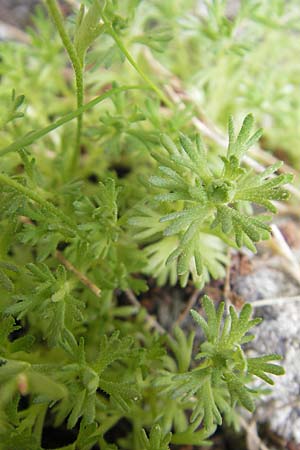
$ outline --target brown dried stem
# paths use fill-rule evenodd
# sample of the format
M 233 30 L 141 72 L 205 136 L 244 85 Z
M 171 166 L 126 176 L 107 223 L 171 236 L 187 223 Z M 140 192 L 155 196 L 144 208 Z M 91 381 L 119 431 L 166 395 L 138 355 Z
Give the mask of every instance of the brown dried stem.
M 186 318 L 192 308 L 193 308 L 197 301 L 200 295 L 201 291 L 202 290 L 196 289 L 195 290 L 191 296 L 190 297 L 184 309 L 176 320 L 175 325 L 180 325 Z
M 149 325 L 156 330 L 159 334 L 163 335 L 167 335 L 170 340 L 176 344 L 174 340 L 170 334 L 168 333 L 166 329 L 162 327 L 156 319 L 156 318 L 152 316 L 147 312 L 146 313 L 146 319 Z M 126 289 L 125 292 L 126 295 L 131 304 L 141 309 L 142 305 L 141 304 L 136 297 L 134 293 L 131 289 Z
M 57 250 L 55 254 L 56 259 L 64 265 L 68 271 L 72 272 L 86 287 L 98 297 L 102 296 L 101 295 L 101 289 L 96 285 L 85 275 L 81 272 L 75 267 L 73 265 L 70 261 L 67 260 L 61 252 Z

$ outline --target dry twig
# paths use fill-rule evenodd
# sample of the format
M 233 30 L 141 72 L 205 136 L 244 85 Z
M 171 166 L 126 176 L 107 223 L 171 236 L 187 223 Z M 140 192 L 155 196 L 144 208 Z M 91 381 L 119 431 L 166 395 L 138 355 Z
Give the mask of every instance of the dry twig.
M 300 296 L 291 296 L 289 297 L 280 297 L 264 299 L 258 300 L 251 302 L 252 307 L 254 308 L 258 308 L 266 306 L 274 306 L 288 302 L 292 301 L 292 302 L 296 301 L 294 302 L 300 301 Z
M 73 265 L 70 261 L 67 260 L 61 252 L 57 250 L 55 253 L 55 257 L 71 272 L 92 292 L 98 297 L 102 296 L 101 295 L 101 289 L 90 280 L 87 276 L 82 273 L 75 267 Z
M 262 450 L 270 450 L 261 439 L 258 434 L 257 430 L 256 423 L 252 421 L 249 425 L 244 418 L 240 416 L 239 420 L 241 427 L 245 430 L 246 434 L 247 445 L 249 450 L 255 450 L 253 449 Z
M 175 325 L 180 325 L 185 319 L 189 313 L 189 311 L 193 308 L 197 301 L 202 290 L 196 289 L 195 290 L 191 296 L 190 297 L 184 309 L 176 320 Z
M 152 316 L 146 311 L 146 319 L 150 327 L 154 328 L 158 333 L 162 335 L 166 335 L 168 337 L 169 341 L 176 345 L 176 342 L 173 337 L 169 334 L 167 330 L 160 325 L 156 318 Z M 142 306 L 131 289 L 126 289 L 125 292 L 129 301 L 130 301 L 132 305 L 137 306 L 140 310 Z
M 155 318 L 146 312 L 146 317 L 147 321 L 151 327 L 155 328 L 160 334 L 168 334 L 168 333 L 158 322 Z M 141 308 L 141 304 L 140 303 L 131 289 L 126 289 L 125 292 L 128 299 L 132 305 L 136 306 L 140 309 Z
M 286 268 L 296 281 L 300 284 L 300 269 L 299 264 L 294 254 L 283 235 L 277 225 L 273 224 L 271 226 L 273 238 L 272 244 L 276 251 L 284 257 L 289 263 Z

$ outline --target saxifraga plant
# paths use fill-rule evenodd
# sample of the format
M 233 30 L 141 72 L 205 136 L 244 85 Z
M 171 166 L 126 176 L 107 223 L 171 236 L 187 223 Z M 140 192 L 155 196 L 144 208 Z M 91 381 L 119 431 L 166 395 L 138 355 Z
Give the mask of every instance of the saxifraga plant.
M 133 290 L 137 294 L 148 289 L 143 274 L 154 276 L 160 285 L 192 282 L 200 287 L 212 277 L 223 277 L 227 249 L 245 246 L 255 252 L 255 243 L 270 236 L 269 217 L 253 212 L 253 203 L 275 213 L 274 200 L 286 200 L 289 194 L 282 186 L 291 181 L 291 174 L 277 174 L 280 162 L 257 174 L 243 165 L 243 156 L 261 136 L 261 130 L 252 134 L 253 116 L 246 117 L 238 134 L 234 132 L 233 119 L 229 120 L 229 141 L 227 153 L 206 150 L 200 136 L 195 136 L 190 121 L 192 108 L 177 109 L 159 86 L 154 74 L 148 75 L 129 49 L 129 43 L 162 52 L 172 36 L 166 27 L 148 28 L 157 11 L 156 1 L 145 12 L 145 24 L 136 13 L 140 2 L 93 1 L 81 6 L 75 22 L 66 24 L 56 0 L 45 0 L 46 4 L 74 69 L 76 85 L 77 110 L 67 113 L 64 106 L 48 105 L 53 115 L 63 115 L 47 125 L 43 123 L 29 133 L 37 117 L 24 107 L 24 95 L 6 96 L 1 118 L 1 135 L 5 144 L 0 150 L 2 166 L 0 174 L 0 286 L 2 296 L 0 338 L 0 449 L 40 450 L 47 447 L 45 431 L 48 427 L 73 430 L 72 442 L 58 448 L 68 450 L 88 450 L 97 444 L 101 450 L 167 450 L 170 444 L 203 445 L 224 419 L 230 424 L 238 424 L 237 405 L 253 411 L 255 399 L 263 389 L 253 387 L 253 377 L 273 385 L 272 375 L 282 375 L 284 368 L 272 362 L 281 359 L 277 354 L 248 358 L 242 346 L 255 337 L 247 332 L 261 320 L 251 318 L 252 308 L 247 303 L 238 314 L 232 306 L 224 315 L 224 303 L 216 307 L 208 297 L 202 299 L 206 320 L 196 311 L 190 312 L 205 336 L 198 353 L 193 351 L 195 333 L 186 334 L 176 326 L 172 335 L 160 335 L 150 326 L 145 327 L 146 313 L 141 307 L 118 304 L 117 293 Z M 95 96 L 93 74 L 88 89 L 84 92 L 84 75 L 87 62 L 94 53 L 102 56 L 104 66 L 127 59 L 132 68 L 124 73 L 134 81 L 123 86 L 124 75 L 100 83 L 100 94 L 84 104 L 84 93 Z M 15 50 L 34 67 L 41 67 L 45 57 L 58 64 L 55 55 L 57 40 L 45 40 L 31 32 L 36 54 L 25 48 Z M 58 90 L 49 82 L 58 103 L 61 97 L 72 100 L 69 81 L 59 80 Z M 125 418 L 127 425 L 127 435 L 111 442 L 110 432 Z M 111 168 L 115 162 L 125 161 L 131 173 L 123 179 Z M 100 123 L 95 116 L 94 107 L 111 98 L 111 109 L 101 111 Z M 36 22 L 44 25 L 48 38 L 50 20 L 39 14 Z M 42 102 L 35 95 L 33 103 L 42 111 Z M 9 61 L 12 55 L 5 49 L 3 61 Z M 70 123 L 77 118 L 75 137 Z M 100 38 L 108 48 L 96 48 Z M 143 80 L 143 85 L 137 84 L 136 74 Z M 91 171 L 96 184 L 87 179 Z

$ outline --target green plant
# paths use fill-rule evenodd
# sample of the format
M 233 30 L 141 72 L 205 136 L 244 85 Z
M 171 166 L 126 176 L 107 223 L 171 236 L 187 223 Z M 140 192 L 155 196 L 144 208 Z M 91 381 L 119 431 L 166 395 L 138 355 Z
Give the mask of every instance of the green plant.
M 195 282 L 201 283 L 208 280 L 208 273 L 217 278 L 224 276 L 220 262 L 224 261 L 214 242 L 209 240 L 211 235 L 240 248 L 243 244 L 255 252 L 254 243 L 262 239 L 269 239 L 270 229 L 265 222 L 268 218 L 261 215 L 252 217 L 248 202 L 253 202 L 264 207 L 274 213 L 276 209 L 270 200 L 285 200 L 289 193 L 280 186 L 292 180 L 292 174 L 282 174 L 272 179 L 268 177 L 278 170 L 281 164 L 277 163 L 258 175 L 241 167 L 241 160 L 244 154 L 261 136 L 261 129 L 251 136 L 253 117 L 249 114 L 245 119 L 239 134 L 235 137 L 232 118 L 229 122 L 229 142 L 226 156 L 221 157 L 223 163 L 210 168 L 204 147 L 198 135 L 195 143 L 182 134 L 179 148 L 166 136 L 162 135 L 161 142 L 166 151 L 155 150 L 151 153 L 159 163 L 159 175 L 150 176 L 151 186 L 169 191 L 167 193 L 154 196 L 154 204 L 167 203 L 172 211 L 160 218 L 159 223 L 171 223 L 167 226 L 156 225 L 149 221 L 149 213 L 131 219 L 130 223 L 144 230 L 140 238 L 149 238 L 149 233 L 144 232 L 148 228 L 151 234 L 162 233 L 164 237 L 177 236 L 173 243 L 172 252 L 168 255 L 164 249 L 166 259 L 165 264 L 170 266 L 175 260 L 177 264 L 177 272 L 181 280 L 181 284 L 185 287 L 191 270 Z
M 170 335 L 150 316 L 135 297 L 148 289 L 149 276 L 154 277 L 158 285 L 192 283 L 201 288 L 212 278 L 224 277 L 228 249 L 246 247 L 255 252 L 255 243 L 270 237 L 269 217 L 256 211 L 254 204 L 275 214 L 274 201 L 287 200 L 288 192 L 283 186 L 292 180 L 291 174 L 278 173 L 282 163 L 275 163 L 257 175 L 244 165 L 244 154 L 261 138 L 262 130 L 252 133 L 254 120 L 251 114 L 246 116 L 236 136 L 231 117 L 228 126 L 229 142 L 226 152 L 195 134 L 193 123 L 199 104 L 188 102 L 183 108 L 169 97 L 159 70 L 148 70 L 154 55 L 158 63 L 174 69 L 188 87 L 189 79 L 184 62 L 192 60 L 194 52 L 202 45 L 208 52 L 207 61 L 214 60 L 213 43 L 229 69 L 220 81 L 228 81 L 241 53 L 253 51 L 236 40 L 234 31 L 242 18 L 264 31 L 263 19 L 269 14 L 266 2 L 245 1 L 234 20 L 227 19 L 224 1 L 207 3 L 208 16 L 195 22 L 191 17 L 195 1 L 85 1 L 71 17 L 64 18 L 56 0 L 45 0 L 50 18 L 40 8 L 35 16 L 30 46 L 10 42 L 2 48 L 0 94 L 1 98 L 0 247 L 0 291 L 2 296 L 0 338 L 0 449 L 33 450 L 48 448 L 45 431 L 48 427 L 73 431 L 71 442 L 50 444 L 66 450 L 87 450 L 96 445 L 103 450 L 125 449 L 166 450 L 172 444 L 200 445 L 206 442 L 223 419 L 238 426 L 237 405 L 254 410 L 254 400 L 263 390 L 252 385 L 254 375 L 270 385 L 274 380 L 267 374 L 282 375 L 282 367 L 272 362 L 281 359 L 277 354 L 248 358 L 243 345 L 254 337 L 247 332 L 261 320 L 251 319 L 252 307 L 246 304 L 238 314 L 232 306 L 225 315 L 223 302 L 217 306 L 206 296 L 202 301 L 207 320 L 194 310 L 191 314 L 206 336 L 195 354 L 194 332 L 187 335 L 177 326 Z M 212 84 L 216 76 L 196 65 L 194 74 Z M 126 424 L 126 435 L 112 438 L 111 434 L 123 420 Z M 178 47 L 183 62 L 179 67 L 171 42 Z M 66 52 L 74 68 L 75 88 L 70 81 L 70 69 Z M 121 302 L 125 292 L 134 304 Z M 244 101 L 248 110 L 252 103 Z M 236 112 L 236 106 L 227 109 Z

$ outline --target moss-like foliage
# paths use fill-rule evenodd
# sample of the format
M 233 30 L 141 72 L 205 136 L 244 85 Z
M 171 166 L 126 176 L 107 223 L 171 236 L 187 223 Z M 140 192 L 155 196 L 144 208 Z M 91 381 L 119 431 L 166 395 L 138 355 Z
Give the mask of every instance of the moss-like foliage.
M 167 333 L 141 305 L 139 296 L 151 286 L 203 287 L 211 278 L 220 279 L 225 275 L 228 250 L 255 249 L 256 243 L 270 237 L 268 211 L 276 213 L 276 203 L 289 197 L 285 186 L 293 178 L 277 163 L 257 174 L 245 164 L 245 155 L 261 138 L 262 130 L 253 133 L 254 117 L 246 111 L 255 111 L 259 123 L 286 121 L 287 130 L 297 130 L 298 119 L 286 114 L 287 95 L 280 89 L 282 72 L 286 69 L 285 88 L 292 89 L 296 79 L 286 60 L 276 72 L 272 63 L 265 103 L 257 97 L 266 72 L 264 52 L 267 44 L 266 29 L 272 29 L 270 59 L 277 61 L 276 30 L 289 40 L 289 22 L 294 1 L 243 1 L 235 15 L 229 19 L 225 0 L 206 3 L 203 11 L 196 0 L 106 0 L 86 0 L 66 18 L 56 0 L 45 0 L 47 8 L 37 10 L 25 42 L 0 42 L 0 296 L 0 450 L 41 450 L 51 448 L 70 450 L 166 450 L 172 445 L 206 445 L 215 428 L 224 421 L 238 425 L 237 405 L 253 411 L 256 397 L 266 390 L 252 387 L 255 376 L 271 385 L 274 376 L 284 373 L 276 355 L 248 357 L 243 345 L 254 337 L 247 332 L 260 321 L 251 317 L 251 306 L 245 305 L 239 313 L 232 307 L 225 315 L 223 302 L 216 307 L 211 299 L 203 297 L 204 314 L 192 310 L 196 331 L 188 334 L 178 327 Z M 201 108 L 222 129 L 229 117 L 227 151 L 204 136 L 196 135 L 194 125 Z M 195 353 L 194 336 L 199 324 L 206 336 Z M 264 70 L 255 73 L 258 89 L 254 89 L 248 75 L 257 65 Z M 57 442 L 53 430 L 65 433 L 70 439 Z M 276 90 L 275 107 L 269 107 L 270 95 Z M 295 136 L 286 132 L 286 143 L 294 142 Z M 243 122 L 237 134 L 232 124 Z

